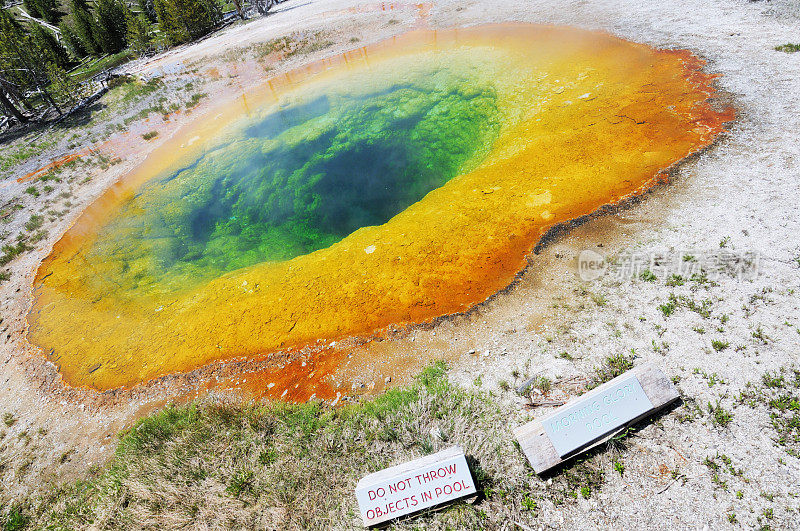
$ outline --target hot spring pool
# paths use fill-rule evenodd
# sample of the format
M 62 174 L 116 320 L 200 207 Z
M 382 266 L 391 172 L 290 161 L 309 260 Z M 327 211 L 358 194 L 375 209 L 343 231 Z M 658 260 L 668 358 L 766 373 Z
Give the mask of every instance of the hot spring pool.
M 729 117 L 710 108 L 711 78 L 699 71 L 700 62 L 686 52 L 657 50 L 604 34 L 559 27 L 505 25 L 441 31 L 420 30 L 344 54 L 267 82 L 262 88 L 190 125 L 158 149 L 144 164 L 94 203 L 63 236 L 38 271 L 29 321 L 29 340 L 49 353 L 68 383 L 104 389 L 133 385 L 167 373 L 184 372 L 216 360 L 253 355 L 340 337 L 373 334 L 389 325 L 421 322 L 467 309 L 508 285 L 524 265 L 525 257 L 548 228 L 648 187 L 665 168 L 711 142 Z

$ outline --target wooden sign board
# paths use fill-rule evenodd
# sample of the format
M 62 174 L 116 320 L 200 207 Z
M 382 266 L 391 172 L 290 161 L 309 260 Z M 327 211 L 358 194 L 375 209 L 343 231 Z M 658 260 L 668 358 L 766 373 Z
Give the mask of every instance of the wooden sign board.
M 455 446 L 432 455 L 408 462 L 368 475 L 359 481 L 356 488 L 356 496 L 365 527 L 371 526 L 476 493 L 474 482 L 464 454 L 460 447 Z
M 665 375 L 653 365 L 648 364 L 635 368 L 612 380 L 576 398 L 540 419 L 536 419 L 514 430 L 515 436 L 529 462 L 538 474 L 556 466 L 577 453 L 590 447 L 621 428 L 634 423 L 650 415 L 679 398 L 677 390 Z

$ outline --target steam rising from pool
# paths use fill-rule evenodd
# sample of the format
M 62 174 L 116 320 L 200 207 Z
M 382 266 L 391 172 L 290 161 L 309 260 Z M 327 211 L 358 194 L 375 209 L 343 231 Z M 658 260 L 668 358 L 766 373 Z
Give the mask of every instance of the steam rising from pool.
M 283 261 L 330 246 L 362 227 L 382 224 L 455 176 L 475 166 L 486 155 L 501 126 L 496 93 L 491 86 L 472 83 L 440 65 L 429 64 L 402 83 L 363 93 L 340 92 L 331 86 L 311 101 L 288 103 L 262 117 L 248 121 L 187 166 L 149 181 L 101 231 L 87 258 L 95 265 L 103 263 L 106 274 L 94 278 L 95 289 L 132 292 L 181 290 L 228 272 L 261 263 Z

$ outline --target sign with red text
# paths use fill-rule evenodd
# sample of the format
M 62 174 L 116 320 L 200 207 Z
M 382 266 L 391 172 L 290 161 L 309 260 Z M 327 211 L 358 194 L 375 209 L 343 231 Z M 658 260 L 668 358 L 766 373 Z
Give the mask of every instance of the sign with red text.
M 356 486 L 356 495 L 364 525 L 369 526 L 406 515 L 476 493 L 474 482 L 463 451 L 458 447 L 452 447 L 447 450 L 374 473 L 361 479 Z

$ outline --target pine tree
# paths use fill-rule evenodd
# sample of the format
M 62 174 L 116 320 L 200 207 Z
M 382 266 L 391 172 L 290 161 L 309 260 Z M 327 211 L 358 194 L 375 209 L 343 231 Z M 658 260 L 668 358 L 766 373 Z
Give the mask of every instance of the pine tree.
M 46 58 L 62 69 L 68 67 L 70 63 L 70 59 L 66 50 L 57 40 L 53 34 L 39 24 L 34 23 L 30 25 L 30 36 L 39 53 L 42 58 Z
M 71 0 L 70 7 L 75 26 L 75 32 L 82 43 L 83 47 L 87 54 L 92 55 L 99 55 L 102 50 L 98 40 L 98 31 L 94 19 L 89 11 L 88 7 L 84 0 Z
M 58 23 L 62 15 L 59 9 L 59 4 L 58 0 L 34 0 L 38 6 L 38 10 L 42 18 L 49 23 L 54 24 Z
M 22 27 L 7 10 L 0 8 L 0 72 L 4 72 L 5 78 L 8 82 L 21 87 L 28 83 L 26 65 L 21 64 L 20 54 L 25 45 L 24 41 L 25 35 Z
M 34 17 L 38 18 L 42 18 L 42 14 L 39 10 L 39 6 L 37 0 L 23 0 L 22 3 L 23 7 L 27 13 Z
M 174 45 L 194 40 L 205 35 L 215 28 L 222 21 L 222 10 L 217 0 L 154 0 L 154 5 L 160 29 L 166 36 L 169 43 Z
M 20 62 L 16 51 L 22 44 L 23 31 L 21 27 L 6 9 L 0 8 L 0 106 L 6 115 L 15 117 L 18 121 L 23 123 L 29 121 L 21 107 L 24 107 L 29 110 L 33 110 L 29 102 L 23 97 L 23 92 L 29 88 L 27 74 Z
M 58 9 L 58 4 L 57 0 L 23 0 L 23 7 L 31 16 L 45 20 L 45 21 L 53 24 L 57 23 L 61 15 Z
M 71 25 L 64 20 L 59 27 L 62 39 L 66 48 L 73 57 L 80 60 L 86 56 L 87 52 L 83 43 Z
M 20 93 L 30 89 L 38 92 L 45 101 L 60 114 L 63 113 L 51 94 L 48 87 L 53 81 L 50 76 L 51 63 L 57 69 L 59 68 L 51 57 L 47 56 L 39 47 L 31 36 L 25 33 L 23 27 L 4 9 L 0 9 L 0 70 L 4 75 L 4 83 L 10 83 L 20 88 Z
M 128 10 L 127 29 L 126 37 L 130 47 L 140 56 L 146 53 L 150 50 L 152 41 L 152 33 L 150 28 L 150 24 L 146 16 L 142 13 L 137 15 Z
M 246 13 L 244 7 L 244 0 L 232 0 L 235 10 L 236 8 L 237 13 L 241 20 L 246 20 L 247 18 Z
M 154 24 L 157 20 L 157 17 L 154 5 L 154 0 L 138 0 L 138 6 L 140 11 L 146 16 L 148 21 Z
M 126 41 L 127 22 L 125 12 L 127 8 L 120 0 L 98 0 L 95 11 L 98 42 L 103 51 L 108 54 L 117 53 L 126 47 Z
M 71 105 L 75 103 L 76 99 L 76 84 L 66 70 L 58 65 L 54 62 L 48 61 L 46 65 L 47 76 L 50 81 L 50 87 L 56 98 L 63 101 L 67 101 Z

